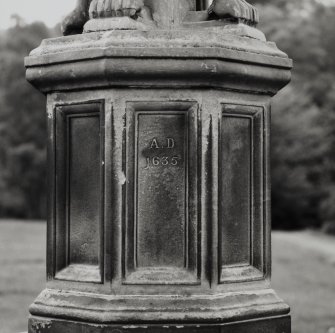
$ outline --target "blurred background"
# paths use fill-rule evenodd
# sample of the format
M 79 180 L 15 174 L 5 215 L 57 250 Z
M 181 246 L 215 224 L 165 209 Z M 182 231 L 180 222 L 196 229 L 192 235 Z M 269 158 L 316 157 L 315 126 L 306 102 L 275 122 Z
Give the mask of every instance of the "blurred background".
M 261 17 L 260 29 L 294 60 L 293 82 L 274 99 L 272 122 L 272 201 L 273 245 L 273 286 L 292 307 L 293 323 L 293 333 L 335 333 L 335 0 L 256 0 L 248 2 L 257 4 Z M 45 98 L 26 82 L 23 58 L 45 38 L 60 36 L 60 19 L 74 7 L 76 1 L 62 0 L 0 0 L 1 6 L 0 21 L 0 268 L 0 333 L 20 332 L 26 330 L 28 306 L 42 289 L 45 281 L 46 156 L 46 131 Z

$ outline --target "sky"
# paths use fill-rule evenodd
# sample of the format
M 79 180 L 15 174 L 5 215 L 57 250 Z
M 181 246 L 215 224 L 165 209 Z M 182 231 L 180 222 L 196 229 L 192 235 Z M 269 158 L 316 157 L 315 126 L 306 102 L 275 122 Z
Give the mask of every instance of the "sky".
M 11 17 L 12 14 L 17 14 L 23 18 L 28 24 L 34 21 L 41 21 L 45 22 L 48 26 L 52 27 L 61 21 L 62 18 L 72 10 L 75 6 L 76 0 L 0 0 L 0 29 L 8 28 L 12 24 Z

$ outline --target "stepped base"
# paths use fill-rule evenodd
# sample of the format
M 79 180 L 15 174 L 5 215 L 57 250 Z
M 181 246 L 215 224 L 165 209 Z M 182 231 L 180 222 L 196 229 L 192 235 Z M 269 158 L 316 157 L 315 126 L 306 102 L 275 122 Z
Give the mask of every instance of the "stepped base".
M 256 320 L 233 322 L 235 323 L 215 324 L 211 325 L 205 324 L 197 325 L 197 323 L 185 325 L 138 325 L 106 325 L 85 323 L 51 319 L 47 318 L 31 317 L 29 321 L 29 333 L 116 333 L 189 333 L 291 333 L 291 319 L 289 315 L 286 316 L 272 317 Z

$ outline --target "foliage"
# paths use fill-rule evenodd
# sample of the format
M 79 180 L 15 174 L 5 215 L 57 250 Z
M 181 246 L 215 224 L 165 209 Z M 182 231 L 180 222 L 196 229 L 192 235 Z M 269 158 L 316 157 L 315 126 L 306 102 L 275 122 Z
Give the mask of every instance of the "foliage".
M 261 28 L 266 34 L 269 40 L 275 41 L 280 49 L 286 52 L 294 61 L 293 79 L 291 85 L 284 89 L 274 100 L 273 112 L 272 173 L 273 185 L 272 189 L 273 197 L 273 227 L 289 229 L 308 227 L 319 227 L 326 222 L 330 231 L 329 225 L 335 224 L 335 155 L 335 60 L 333 56 L 335 49 L 335 8 L 324 6 L 318 2 L 312 0 L 298 1 L 287 1 L 281 0 L 279 6 L 277 1 L 259 1 L 265 4 L 260 5 L 262 21 Z
M 54 33 L 41 23 L 36 23 L 29 25 L 22 25 L 21 21 L 1 35 L 0 44 L 0 139 L 1 143 L 0 152 L 0 216 L 8 216 L 30 218 L 40 218 L 45 217 L 45 166 L 46 162 L 45 145 L 46 138 L 45 109 L 45 97 L 32 87 L 25 81 L 25 70 L 23 60 L 30 50 L 38 46 L 43 38 L 49 37 Z

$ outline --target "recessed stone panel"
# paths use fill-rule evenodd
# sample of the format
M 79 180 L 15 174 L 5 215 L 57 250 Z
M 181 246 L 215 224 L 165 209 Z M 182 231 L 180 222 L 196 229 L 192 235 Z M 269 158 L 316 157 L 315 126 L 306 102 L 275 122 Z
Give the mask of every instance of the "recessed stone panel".
M 100 223 L 100 119 L 98 114 L 94 115 L 79 115 L 68 118 L 68 131 L 69 135 L 68 150 L 68 162 L 69 166 L 68 173 L 68 206 L 69 240 L 69 262 L 72 264 L 89 264 L 96 265 L 99 263 Z
M 193 103 L 161 103 L 142 103 L 132 103 L 128 111 L 128 143 L 127 147 L 128 165 L 127 175 L 128 185 L 127 189 L 128 199 L 126 210 L 128 211 L 126 227 L 127 241 L 126 283 L 170 284 L 177 283 L 194 283 L 197 279 L 197 216 L 196 198 L 197 194 L 196 181 L 197 163 L 196 108 L 192 108 Z
M 71 280 L 85 282 L 96 282 L 101 281 L 103 234 L 103 207 L 104 189 L 103 181 L 104 173 L 104 146 L 103 115 L 100 102 L 74 105 L 63 106 L 56 108 L 56 160 L 58 171 L 56 178 L 56 261 L 56 278 L 64 280 Z
M 252 116 L 236 115 L 224 115 L 222 123 L 222 141 L 221 150 L 222 166 L 221 170 L 222 184 L 222 236 L 223 240 L 222 245 L 222 265 L 249 265 L 251 257 L 251 238 L 252 180 Z
M 136 218 L 138 240 L 137 245 L 137 267 L 164 266 L 185 267 L 185 237 L 187 233 L 187 167 L 188 152 L 187 145 L 187 112 L 182 112 L 137 113 L 137 134 L 136 179 L 137 183 L 136 194 L 137 213 Z
M 263 215 L 265 198 L 264 185 L 264 133 L 264 112 L 262 107 L 243 105 L 225 104 L 223 110 L 220 129 L 219 182 L 219 276 L 220 282 L 244 281 L 262 279 L 264 274 L 263 269 L 264 265 L 263 260 L 264 250 L 259 245 L 263 238 Z

